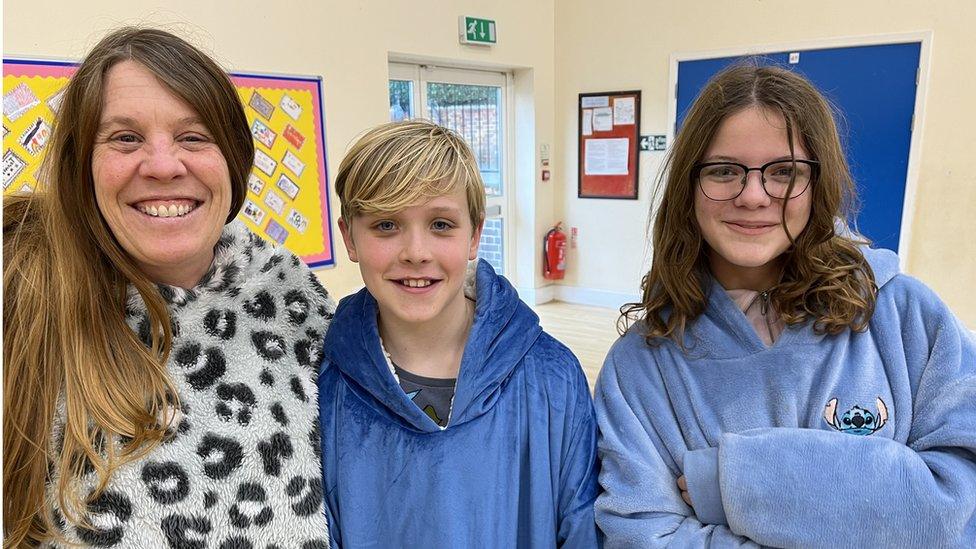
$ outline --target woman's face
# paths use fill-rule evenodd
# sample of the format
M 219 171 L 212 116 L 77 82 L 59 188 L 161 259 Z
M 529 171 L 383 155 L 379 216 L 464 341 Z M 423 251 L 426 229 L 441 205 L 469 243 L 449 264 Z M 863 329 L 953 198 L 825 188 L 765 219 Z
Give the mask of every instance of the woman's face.
M 696 182 L 695 214 L 703 237 L 709 247 L 709 260 L 712 273 L 725 288 L 763 290 L 778 282 L 780 258 L 791 244 L 781 224 L 784 200 L 772 198 L 763 190 L 760 171 L 750 171 L 741 194 L 732 200 L 714 201 L 705 196 Z M 720 125 L 701 162 L 729 161 L 757 168 L 774 160 L 789 160 L 791 156 L 787 137 L 785 120 L 779 113 L 759 107 L 751 107 L 727 117 Z M 804 193 L 789 200 L 785 212 L 786 225 L 795 239 L 807 225 L 810 216 L 812 190 L 808 187 Z M 794 137 L 795 159 L 811 159 L 802 143 Z
M 92 171 L 98 208 L 118 242 L 148 277 L 156 282 L 188 288 L 194 286 L 211 266 L 214 248 L 229 213 L 231 198 L 230 174 L 224 156 L 195 110 L 161 84 L 149 70 L 134 61 L 124 61 L 115 65 L 106 73 L 101 117 L 92 156 Z

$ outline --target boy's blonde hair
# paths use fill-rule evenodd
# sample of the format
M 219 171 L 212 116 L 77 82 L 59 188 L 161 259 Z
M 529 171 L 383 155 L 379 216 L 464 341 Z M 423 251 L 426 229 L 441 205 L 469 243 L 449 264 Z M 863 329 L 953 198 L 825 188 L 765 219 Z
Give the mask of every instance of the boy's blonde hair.
M 465 189 L 472 226 L 476 229 L 483 220 L 485 212 L 485 189 L 474 155 L 461 136 L 446 128 L 422 119 L 382 124 L 368 131 L 357 140 L 340 164 L 334 185 L 340 201 L 342 218 L 348 223 L 357 214 L 394 213 L 431 198 L 451 193 L 460 188 Z

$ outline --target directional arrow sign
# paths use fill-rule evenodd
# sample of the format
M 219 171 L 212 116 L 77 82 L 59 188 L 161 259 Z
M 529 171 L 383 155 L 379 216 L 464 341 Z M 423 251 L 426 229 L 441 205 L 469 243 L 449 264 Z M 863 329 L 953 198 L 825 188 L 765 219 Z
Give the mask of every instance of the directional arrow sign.
M 459 39 L 462 44 L 485 45 L 492 45 L 496 43 L 496 24 L 494 20 L 465 16 L 459 17 Z

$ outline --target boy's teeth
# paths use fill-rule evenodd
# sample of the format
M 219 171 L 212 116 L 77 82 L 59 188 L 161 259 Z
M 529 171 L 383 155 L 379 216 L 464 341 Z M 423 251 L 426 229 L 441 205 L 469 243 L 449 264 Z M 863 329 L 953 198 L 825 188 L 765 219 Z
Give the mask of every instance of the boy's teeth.
M 403 284 L 409 287 L 426 287 L 430 285 L 432 281 L 428 280 L 404 279 Z

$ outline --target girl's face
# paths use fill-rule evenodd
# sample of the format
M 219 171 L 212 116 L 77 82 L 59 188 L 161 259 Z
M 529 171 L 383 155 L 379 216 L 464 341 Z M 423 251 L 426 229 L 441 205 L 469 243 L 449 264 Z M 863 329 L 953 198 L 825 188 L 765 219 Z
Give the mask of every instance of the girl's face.
M 702 236 L 708 245 L 711 272 L 726 289 L 743 289 L 765 290 L 778 282 L 781 257 L 791 244 L 781 223 L 785 200 L 770 197 L 764 190 L 760 171 L 748 171 L 745 187 L 736 198 L 718 202 L 705 196 L 697 182 L 694 202 L 695 214 Z M 733 162 L 757 168 L 771 161 L 791 159 L 784 118 L 778 113 L 755 105 L 729 116 L 721 123 L 701 162 Z M 812 191 L 808 188 L 802 194 L 789 200 L 785 210 L 786 225 L 795 240 L 806 226 L 810 216 Z M 798 160 L 811 158 L 798 138 L 794 138 L 794 157 Z

